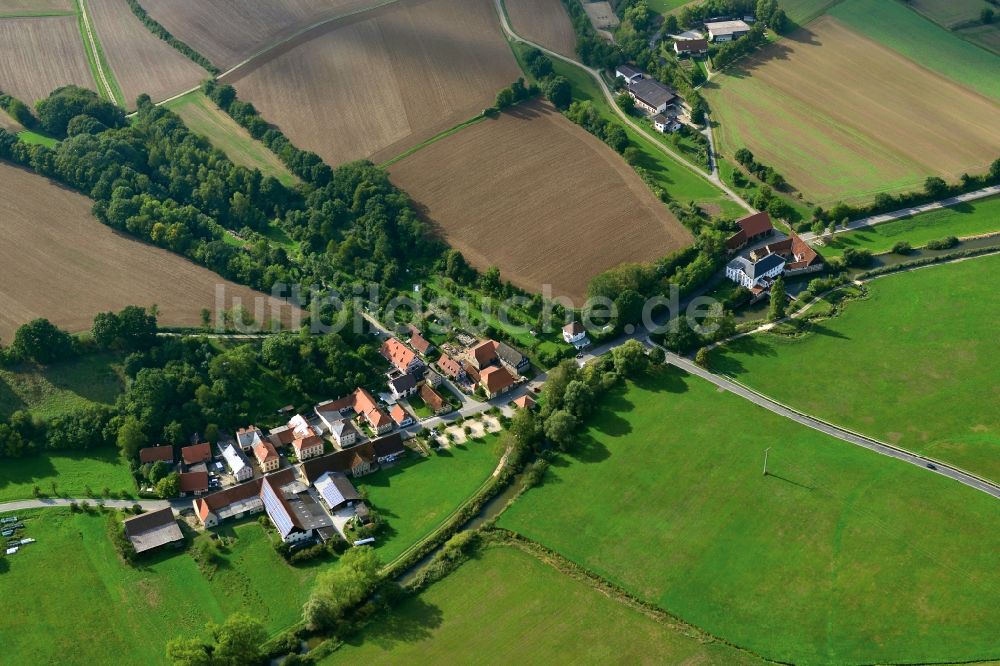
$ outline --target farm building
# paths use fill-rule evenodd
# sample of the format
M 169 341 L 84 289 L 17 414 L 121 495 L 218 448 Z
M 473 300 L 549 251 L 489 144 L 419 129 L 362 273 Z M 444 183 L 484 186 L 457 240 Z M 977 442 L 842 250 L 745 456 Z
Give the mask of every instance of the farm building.
M 513 373 L 519 376 L 528 369 L 530 362 L 526 356 L 516 349 L 502 342 L 495 342 L 496 354 L 501 364 Z
M 663 113 L 677 99 L 677 95 L 668 87 L 656 80 L 643 78 L 632 82 L 628 87 L 629 94 L 640 109 L 651 115 Z
M 366 442 L 355 447 L 308 460 L 300 464 L 298 468 L 302 476 L 310 483 L 314 483 L 323 474 L 327 472 L 336 472 L 356 477 L 360 477 L 373 472 L 377 469 L 374 447 L 372 442 Z
M 786 275 L 791 275 L 821 271 L 824 265 L 822 257 L 792 230 L 789 237 L 783 240 L 768 244 L 761 250 L 751 253 L 751 259 L 756 255 L 763 256 L 769 254 L 776 254 L 785 259 L 786 263 L 784 271 Z
M 736 257 L 726 265 L 726 277 L 732 281 L 748 289 L 768 289 L 773 279 L 784 271 L 786 262 L 779 254 L 768 254 L 762 257 Z
M 325 541 L 334 535 L 332 521 L 329 516 L 300 483 L 296 482 L 283 486 L 279 486 L 266 476 L 262 482 L 260 494 L 265 510 L 284 542 L 291 543 L 315 537 Z
M 450 410 L 450 406 L 437 391 L 426 384 L 423 384 L 420 389 L 420 397 L 436 416 Z
M 760 212 L 738 220 L 739 231 L 726 240 L 726 247 L 732 253 L 744 247 L 749 243 L 769 236 L 775 230 L 768 212 Z
M 346 504 L 350 505 L 362 499 L 355 487 L 346 476 L 336 473 L 327 472 L 317 479 L 314 486 L 331 512 L 335 511 Z
M 185 497 L 193 495 L 198 496 L 203 494 L 209 490 L 209 476 L 207 472 L 201 471 L 183 473 L 179 474 L 179 482 L 180 496 Z
M 181 448 L 182 459 L 185 465 L 190 466 L 208 462 L 212 460 L 211 445 L 206 442 Z
M 178 544 L 183 542 L 184 537 L 170 507 L 151 512 L 130 518 L 124 521 L 125 534 L 138 554 L 159 548 L 168 544 Z
M 234 486 L 225 490 L 208 495 L 193 501 L 195 513 L 206 528 L 211 528 L 231 518 L 240 519 L 247 515 L 251 515 L 263 511 L 263 503 L 260 497 L 261 486 L 263 481 L 263 477 L 241 485 Z M 268 477 L 274 485 L 282 486 L 294 482 L 294 471 L 289 467 Z
M 644 72 L 641 70 L 630 65 L 624 64 L 617 67 L 615 71 L 616 77 L 624 79 L 626 84 L 630 84 L 634 81 L 644 78 Z
M 332 422 L 342 420 L 346 412 L 352 411 L 363 418 L 377 434 L 383 434 L 391 430 L 393 426 L 391 418 L 377 403 L 374 397 L 366 390 L 359 387 L 354 393 L 335 401 L 327 401 L 316 406 L 316 413 L 329 428 Z
M 703 55 L 707 53 L 708 49 L 708 39 L 679 39 L 674 42 L 673 48 L 677 55 Z
M 142 448 L 139 452 L 140 463 L 144 464 L 162 461 L 172 465 L 175 461 L 174 449 L 172 445 L 157 446 Z
M 730 21 L 707 22 L 705 25 L 710 40 L 714 42 L 727 42 L 735 40 L 747 34 L 750 30 L 750 26 L 744 20 L 728 20 Z
M 505 367 L 499 366 L 492 366 L 483 370 L 481 374 L 481 385 L 487 397 L 491 399 L 507 392 L 516 384 L 516 380 Z
M 232 443 L 228 443 L 219 445 L 221 457 L 225 460 L 227 466 L 232 474 L 238 482 L 243 482 L 253 478 L 254 472 L 246 456 L 240 448 Z
M 371 442 L 374 458 L 380 464 L 384 464 L 393 462 L 405 455 L 407 451 L 403 443 L 403 439 L 401 433 L 395 433 L 386 437 L 377 439 Z
M 671 133 L 681 129 L 681 124 L 676 116 L 669 116 L 662 114 L 658 114 L 653 117 L 653 123 L 656 130 L 661 133 Z

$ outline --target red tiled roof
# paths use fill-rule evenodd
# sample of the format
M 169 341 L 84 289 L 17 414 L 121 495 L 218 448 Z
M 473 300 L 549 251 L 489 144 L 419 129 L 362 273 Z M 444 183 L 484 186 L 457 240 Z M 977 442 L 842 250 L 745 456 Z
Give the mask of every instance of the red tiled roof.
M 748 238 L 773 230 L 774 228 L 769 215 L 765 210 L 738 220 L 737 223 Z
M 301 455 L 302 451 L 318 447 L 323 448 L 323 438 L 313 435 L 304 438 L 296 439 L 292 442 L 292 445 L 297 454 Z
M 459 376 L 462 371 L 462 366 L 454 359 L 446 354 L 442 354 L 437 363 L 438 365 L 445 373 L 454 378 Z
M 406 372 L 416 358 L 416 354 L 397 339 L 395 338 L 390 338 L 384 341 L 381 350 L 381 354 L 401 372 Z
M 393 420 L 397 425 L 401 425 L 408 417 L 409 419 L 409 414 L 399 404 L 395 404 L 390 410 L 390 415 Z
M 185 464 L 192 465 L 210 460 L 212 456 L 211 451 L 211 445 L 206 442 L 182 448 L 181 450 L 182 458 Z
M 261 465 L 279 458 L 279 457 L 273 445 L 268 440 L 263 440 L 254 447 L 253 451 L 256 458 Z
M 497 343 L 492 340 L 485 340 L 471 350 L 471 355 L 475 362 L 476 367 L 481 370 L 486 367 L 497 361 L 497 356 L 496 351 Z
M 161 446 L 148 447 L 140 449 L 139 454 L 140 462 L 144 464 L 157 461 L 174 462 L 174 449 L 172 445 L 165 445 Z
M 191 472 L 189 473 L 183 473 L 179 474 L 179 488 L 183 492 L 206 491 L 209 486 L 209 477 L 207 472 Z
M 431 343 L 423 337 L 420 331 L 416 327 L 411 324 L 409 328 L 411 335 L 408 342 L 416 351 L 422 354 L 427 354 L 431 347 Z
M 441 395 L 439 394 L 427 384 L 422 384 L 420 391 L 420 397 L 432 410 L 436 412 L 444 408 L 445 402 Z
M 707 50 L 708 44 L 707 39 L 678 39 L 675 43 L 679 52 L 698 52 Z
M 514 400 L 515 406 L 521 409 L 530 409 L 534 407 L 537 403 L 534 399 L 527 395 L 523 395 Z
M 507 388 L 515 383 L 514 379 L 506 369 L 502 367 L 492 367 L 484 369 L 481 375 L 481 380 L 485 387 L 486 392 L 491 395 L 495 394 Z

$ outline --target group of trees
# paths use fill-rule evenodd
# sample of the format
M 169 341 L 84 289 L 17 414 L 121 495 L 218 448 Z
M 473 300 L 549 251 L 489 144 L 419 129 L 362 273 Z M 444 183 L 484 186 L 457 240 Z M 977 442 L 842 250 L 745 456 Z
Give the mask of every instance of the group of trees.
M 629 138 L 623 127 L 614 121 L 605 120 L 600 113 L 589 100 L 573 102 L 566 111 L 565 115 L 568 119 L 582 127 L 599 138 L 620 154 L 624 154 L 629 146 Z
M 581 3 L 576 0 L 562 0 L 564 6 L 568 12 L 577 37 L 576 51 L 582 62 L 588 66 L 600 68 L 608 68 L 616 66 L 620 61 L 619 51 L 610 43 L 596 32 Z
M 737 150 L 734 156 L 735 160 L 755 176 L 762 182 L 776 189 L 781 190 L 786 188 L 787 184 L 783 176 L 771 167 L 758 162 L 752 152 L 748 149 L 744 147 Z
M 535 97 L 540 93 L 540 89 L 533 85 L 527 86 L 523 77 L 519 77 L 514 83 L 498 91 L 495 100 L 495 107 L 501 111 L 521 102 Z
M 572 100 L 572 92 L 571 85 L 565 77 L 555 74 L 551 59 L 537 48 L 530 48 L 524 55 L 525 65 L 529 73 L 539 81 L 542 91 L 546 97 L 557 109 L 564 110 L 569 107 Z
M 166 652 L 172 666 L 246 666 L 264 663 L 262 647 L 268 637 L 267 631 L 258 619 L 243 614 L 237 614 L 232 616 L 221 625 L 209 625 L 211 640 L 207 642 L 201 639 L 175 638 L 168 643 Z
M 133 14 L 145 25 L 148 30 L 213 75 L 219 74 L 220 70 L 205 57 L 187 44 L 176 37 L 147 13 L 138 0 L 126 0 Z
M 0 108 L 21 125 L 26 128 L 31 129 L 37 124 L 37 120 L 29 107 L 20 100 L 6 93 L 0 92 Z

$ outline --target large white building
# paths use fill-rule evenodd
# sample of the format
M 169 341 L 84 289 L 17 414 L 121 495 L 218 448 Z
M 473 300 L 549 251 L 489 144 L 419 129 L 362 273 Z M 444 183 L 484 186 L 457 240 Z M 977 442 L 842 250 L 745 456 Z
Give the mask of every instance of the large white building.
M 726 42 L 733 41 L 747 34 L 751 28 L 744 20 L 729 20 L 728 21 L 708 22 L 705 25 L 710 40 L 716 42 Z
M 238 482 L 243 482 L 253 478 L 254 472 L 248 460 L 241 450 L 231 443 L 220 445 L 220 452 L 231 472 Z
M 758 259 L 742 257 L 737 257 L 726 265 L 726 277 L 732 281 L 752 291 L 754 288 L 767 289 L 773 279 L 784 271 L 786 260 L 778 254 L 768 254 Z

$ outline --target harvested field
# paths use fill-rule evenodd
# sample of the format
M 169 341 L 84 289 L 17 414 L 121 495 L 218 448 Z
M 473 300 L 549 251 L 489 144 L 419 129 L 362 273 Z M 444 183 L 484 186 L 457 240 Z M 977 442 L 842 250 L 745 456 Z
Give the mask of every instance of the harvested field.
M 28 16 L 63 13 L 73 13 L 75 8 L 71 0 L 0 0 L 0 16 Z
M 16 133 L 24 129 L 17 121 L 12 118 L 4 111 L 0 110 L 0 127 L 11 132 Z
M 301 30 L 320 21 L 382 4 L 388 0 L 211 0 L 142 0 L 142 5 L 150 15 L 177 37 L 199 52 L 223 70 L 227 70 L 260 50 L 289 37 Z
M 497 119 L 480 122 L 424 148 L 389 168 L 392 180 L 415 199 L 448 242 L 479 269 L 498 265 L 503 278 L 528 291 L 539 292 L 546 283 L 552 285 L 552 295 L 571 297 L 579 307 L 584 299 L 588 281 L 596 274 L 624 262 L 653 260 L 690 243 L 691 235 L 654 196 L 626 162 L 603 143 L 550 108 L 537 103 L 514 108 Z
M 405 150 L 478 114 L 493 102 L 496 92 L 522 75 L 506 41 L 502 38 L 492 0 L 428 0 L 421 2 L 403 2 L 340 21 L 308 39 L 283 47 L 270 60 L 241 70 L 222 81 L 234 84 L 241 98 L 254 104 L 265 119 L 277 125 L 300 148 L 314 150 L 331 165 L 366 157 L 378 163 L 396 156 Z
M 505 6 L 514 30 L 527 39 L 567 56 L 575 57 L 576 36 L 562 0 L 505 0 Z
M 918 65 L 826 16 L 767 48 L 744 65 L 716 79 L 704 89 L 720 127 L 721 152 L 731 156 L 739 147 L 746 146 L 763 162 L 777 169 L 814 204 L 870 200 L 878 191 L 896 192 L 920 187 L 928 174 L 956 180 L 963 172 L 982 172 L 1000 152 L 1000 105 Z
M 121 88 L 128 108 L 134 110 L 136 97 L 145 92 L 156 102 L 197 86 L 201 80 L 208 77 L 208 72 L 147 30 L 131 11 L 125 0 L 86 0 L 90 17 L 108 62 Z
M 0 89 L 31 105 L 38 100 L 48 96 L 55 88 L 71 84 L 94 89 L 95 85 L 90 70 L 75 15 L 58 17 L 0 19 Z
M 908 0 L 909 7 L 942 26 L 951 29 L 972 22 L 978 22 L 980 13 L 985 5 L 983 0 Z
M 4 278 L 0 285 L 0 338 L 10 341 L 17 326 L 40 316 L 72 331 L 89 329 L 97 312 L 121 309 L 127 305 L 160 306 L 160 323 L 170 326 L 199 326 L 201 308 L 214 309 L 216 285 L 225 285 L 225 308 L 231 308 L 233 296 L 242 298 L 242 304 L 253 309 L 253 298 L 261 294 L 227 281 L 217 275 L 167 251 L 132 240 L 103 225 L 91 215 L 91 200 L 38 176 L 5 163 L 0 163 L 0 218 L 3 222 Z

